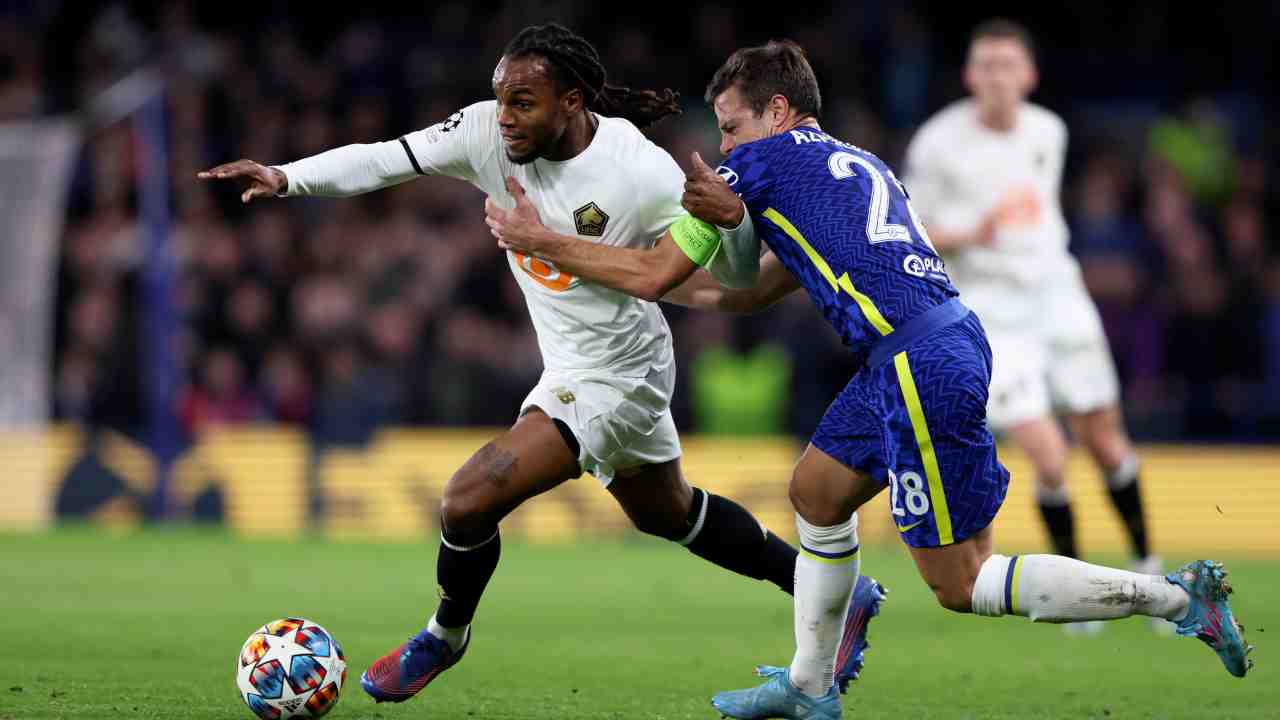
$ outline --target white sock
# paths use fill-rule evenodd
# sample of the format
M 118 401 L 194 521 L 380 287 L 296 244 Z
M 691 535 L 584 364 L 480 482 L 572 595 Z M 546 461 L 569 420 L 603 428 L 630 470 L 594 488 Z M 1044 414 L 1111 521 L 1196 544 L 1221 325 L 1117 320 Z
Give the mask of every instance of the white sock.
M 1135 482 L 1139 473 L 1140 463 L 1136 453 L 1130 453 L 1117 467 L 1106 473 L 1106 484 L 1110 490 L 1122 490 Z
M 800 537 L 800 551 L 796 562 L 794 604 L 794 626 L 796 641 L 796 652 L 789 670 L 791 682 L 804 693 L 812 697 L 823 697 L 834 684 L 834 667 L 850 598 L 859 573 L 859 561 L 856 513 L 845 524 L 829 527 L 814 527 L 797 514 L 796 522 Z
M 435 615 L 433 614 L 428 623 L 428 631 L 434 636 L 442 640 L 450 646 L 450 648 L 456 652 L 464 644 L 469 633 L 470 624 L 457 628 L 446 628 L 438 623 Z
M 1075 559 L 1052 555 L 1005 556 L 993 554 L 981 567 L 972 593 L 973 611 L 978 615 L 995 616 L 1010 614 L 1027 617 L 1034 621 L 1057 623 L 1115 619 L 1138 614 L 1176 621 L 1184 617 L 1188 609 L 1189 596 L 1182 588 L 1157 575 L 1148 575 L 1089 564 Z
M 1071 503 L 1071 496 L 1069 487 L 1065 482 L 1055 487 L 1050 487 L 1043 484 L 1037 484 L 1036 489 L 1036 498 L 1039 505 L 1051 507 L 1056 507 L 1069 506 Z

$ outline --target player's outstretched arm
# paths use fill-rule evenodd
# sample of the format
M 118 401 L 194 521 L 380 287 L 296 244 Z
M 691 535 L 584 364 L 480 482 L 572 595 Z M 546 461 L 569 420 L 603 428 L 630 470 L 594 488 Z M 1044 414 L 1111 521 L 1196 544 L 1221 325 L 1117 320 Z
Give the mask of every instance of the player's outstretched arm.
M 691 275 L 699 266 L 675 243 L 669 230 L 651 249 L 624 248 L 593 243 L 552 231 L 543 225 L 536 209 L 528 199 L 519 183 L 513 178 L 507 178 L 508 190 L 516 201 L 516 207 L 511 210 L 502 209 L 490 199 L 486 200 L 486 221 L 501 248 L 527 254 L 549 261 L 562 271 L 645 300 L 656 301 Z
M 263 165 L 252 160 L 244 159 L 221 165 L 197 174 L 198 179 L 206 181 L 235 181 L 245 186 L 241 196 L 242 202 L 247 203 L 256 198 L 283 195 L 304 195 L 330 197 L 348 197 L 399 184 L 420 176 L 402 143 L 397 141 L 349 145 L 333 149 L 280 167 Z
M 800 283 L 772 252 L 767 252 L 761 257 L 758 283 L 750 288 L 732 289 L 724 287 L 708 273 L 694 273 L 683 283 L 669 291 L 662 299 L 666 302 L 696 309 L 736 313 L 754 313 L 769 307 L 800 287 Z

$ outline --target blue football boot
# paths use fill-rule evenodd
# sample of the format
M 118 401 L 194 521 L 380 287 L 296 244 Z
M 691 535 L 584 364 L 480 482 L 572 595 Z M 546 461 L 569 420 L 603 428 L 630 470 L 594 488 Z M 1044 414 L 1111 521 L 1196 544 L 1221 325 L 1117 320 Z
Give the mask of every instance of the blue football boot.
M 870 647 L 867 638 L 867 631 L 870 619 L 878 615 L 881 603 L 886 600 L 888 589 L 868 576 L 859 576 L 851 597 L 841 642 L 838 650 L 835 667 L 835 682 L 841 693 L 846 693 L 850 682 L 858 678 L 864 664 L 864 652 Z
M 1221 563 L 1208 560 L 1190 562 L 1166 576 L 1168 581 L 1184 589 L 1191 596 L 1187 615 L 1176 624 L 1178 635 L 1197 637 L 1214 649 L 1229 673 L 1237 677 L 1244 677 L 1254 663 L 1246 657 L 1254 648 L 1245 642 L 1243 635 L 1244 628 L 1235 620 L 1227 598 L 1233 590 L 1225 578 L 1227 574 Z
M 470 631 L 462 647 L 455 651 L 445 642 L 424 629 L 401 646 L 378 659 L 361 676 L 361 687 L 377 702 L 402 702 L 414 696 L 437 676 L 458 662 L 470 645 Z
M 842 712 L 837 686 L 833 685 L 824 696 L 817 698 L 809 697 L 790 682 L 788 668 L 768 666 L 759 666 L 756 671 L 759 676 L 767 678 L 765 684 L 752 688 L 717 693 L 712 699 L 712 704 L 723 716 L 742 720 L 756 720 L 768 718 L 779 718 L 795 720 L 841 720 Z

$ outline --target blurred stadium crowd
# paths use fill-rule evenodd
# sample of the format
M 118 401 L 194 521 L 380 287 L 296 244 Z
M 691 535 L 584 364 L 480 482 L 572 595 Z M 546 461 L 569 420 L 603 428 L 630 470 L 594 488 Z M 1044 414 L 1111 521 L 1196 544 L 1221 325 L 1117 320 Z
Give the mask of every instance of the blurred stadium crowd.
M 734 47 L 785 34 L 807 46 L 826 94 L 824 129 L 898 163 L 915 126 L 962 92 L 959 69 L 969 28 L 985 16 L 950 8 L 942 16 L 884 1 L 815 9 L 794 18 L 742 18 L 728 5 L 683 5 L 676 29 L 661 5 L 618 13 L 583 3 L 513 4 L 449 2 L 374 12 L 348 8 L 304 18 L 273 2 L 243 11 L 188 2 L 99 4 L 13 2 L 0 5 L 0 122 L 72 109 L 135 66 L 157 64 L 167 75 L 174 237 L 181 275 L 176 300 L 184 325 L 180 353 L 186 380 L 176 412 L 192 436 L 216 424 L 273 421 L 309 427 L 322 443 L 356 443 L 386 424 L 506 424 L 542 368 L 519 291 L 482 220 L 482 196 L 461 182 L 431 178 L 353 200 L 275 200 L 242 207 L 234 190 L 198 185 L 196 170 L 239 157 L 279 163 L 350 142 L 382 140 L 440 121 L 458 108 L 490 96 L 490 73 L 504 43 L 524 24 L 558 18 L 598 44 L 615 83 L 680 90 L 687 112 L 651 133 L 684 167 L 692 150 L 717 158 L 715 124 L 700 97 L 704 81 Z M 1045 14 L 1024 18 L 1039 35 L 1043 90 L 1035 97 L 1065 118 L 1073 134 L 1063 198 L 1089 288 L 1100 306 L 1124 384 L 1126 410 L 1138 438 L 1243 441 L 1280 437 L 1280 244 L 1276 239 L 1277 180 L 1262 98 L 1268 49 L 1248 45 L 1188 50 L 1179 37 L 1243 20 L 1239 15 L 1182 22 L 1170 11 L 1102 10 L 1101 4 L 1067 28 Z M 54 417 L 129 430 L 143 422 L 139 268 L 144 246 L 137 222 L 135 140 L 124 124 L 90 137 L 78 162 L 58 273 Z M 806 299 L 797 297 L 760 316 L 724 317 L 666 307 L 682 369 L 675 407 L 681 428 L 714 432 L 806 432 L 855 368 Z

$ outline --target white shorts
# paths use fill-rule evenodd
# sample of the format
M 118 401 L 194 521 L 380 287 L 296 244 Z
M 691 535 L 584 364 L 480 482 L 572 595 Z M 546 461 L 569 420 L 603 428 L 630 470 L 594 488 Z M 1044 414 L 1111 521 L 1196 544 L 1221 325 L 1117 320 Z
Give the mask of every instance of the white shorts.
M 1107 340 L 1096 308 L 1083 285 L 1077 282 L 1049 290 L 1034 298 L 1009 299 L 1034 305 L 1039 311 L 1035 323 L 1015 327 L 984 323 L 993 353 L 993 369 L 988 407 L 988 421 L 994 429 L 1003 430 L 1026 421 L 1051 415 L 1055 411 L 1078 414 L 1100 409 L 1118 402 L 1119 382 Z
M 669 407 L 675 381 L 674 362 L 664 369 L 651 371 L 647 377 L 620 377 L 599 372 L 544 372 L 538 383 L 522 403 L 521 414 L 533 406 L 567 425 L 580 443 L 579 464 L 584 471 L 592 473 L 606 488 L 618 470 L 670 461 L 682 455 L 677 431 Z

